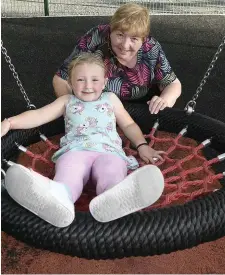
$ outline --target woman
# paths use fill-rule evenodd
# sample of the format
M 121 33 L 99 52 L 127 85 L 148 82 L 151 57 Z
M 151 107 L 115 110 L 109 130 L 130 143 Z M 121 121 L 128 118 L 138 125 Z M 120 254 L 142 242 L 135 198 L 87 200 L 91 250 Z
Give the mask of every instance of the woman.
M 53 84 L 56 95 L 61 96 L 72 92 L 67 82 L 68 74 L 68 65 L 72 59 L 82 52 L 93 52 L 97 53 L 102 57 L 107 68 L 106 75 L 108 79 L 107 85 L 107 89 L 113 92 L 122 100 L 133 100 L 145 97 L 153 84 L 157 84 L 160 92 L 159 96 L 154 95 L 147 103 L 149 106 L 149 110 L 152 114 L 156 114 L 166 107 L 172 107 L 181 93 L 181 84 L 172 69 L 158 41 L 149 35 L 150 25 L 149 13 L 147 9 L 139 5 L 132 3 L 128 3 L 120 7 L 113 16 L 109 25 L 100 25 L 90 30 L 82 37 L 79 40 L 70 56 L 64 62 L 57 72 L 53 79 Z

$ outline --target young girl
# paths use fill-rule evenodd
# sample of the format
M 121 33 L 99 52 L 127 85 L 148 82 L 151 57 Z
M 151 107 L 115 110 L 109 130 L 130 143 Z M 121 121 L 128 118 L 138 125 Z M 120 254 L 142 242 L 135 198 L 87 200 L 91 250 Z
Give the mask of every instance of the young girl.
M 97 196 L 91 201 L 89 206 L 92 217 L 101 222 L 106 222 L 117 219 L 128 214 L 149 206 L 159 198 L 164 188 L 164 180 L 160 171 L 155 165 L 146 165 L 127 176 L 127 169 L 136 169 L 138 165 L 137 160 L 133 157 L 126 156 L 122 148 L 122 142 L 116 130 L 116 123 L 136 147 L 141 158 L 147 163 L 154 162 L 154 158 L 162 159 L 163 151 L 156 151 L 149 147 L 140 129 L 127 112 L 116 95 L 110 92 L 103 92 L 106 83 L 104 63 L 100 58 L 92 53 L 84 53 L 70 63 L 69 68 L 69 78 L 68 82 L 74 94 L 61 96 L 52 103 L 42 108 L 25 112 L 21 114 L 4 120 L 1 124 L 1 136 L 5 135 L 10 129 L 26 129 L 36 127 L 49 122 L 63 115 L 65 119 L 65 134 L 60 141 L 60 149 L 52 156 L 55 163 L 55 178 L 51 180 L 21 165 L 15 164 L 8 169 L 5 180 L 6 189 L 11 197 L 24 207 L 48 222 L 58 227 L 65 227 L 72 223 L 75 217 L 74 204 L 80 196 L 84 186 L 90 178 L 96 185 Z

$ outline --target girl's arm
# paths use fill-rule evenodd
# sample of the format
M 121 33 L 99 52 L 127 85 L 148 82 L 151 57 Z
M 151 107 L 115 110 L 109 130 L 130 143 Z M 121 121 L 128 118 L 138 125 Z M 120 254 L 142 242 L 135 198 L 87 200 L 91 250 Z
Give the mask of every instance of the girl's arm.
M 116 120 L 118 125 L 122 130 L 128 139 L 136 146 L 139 156 L 147 163 L 152 162 L 150 163 L 155 163 L 155 161 L 160 160 L 158 159 L 163 160 L 162 156 L 161 155 L 166 153 L 162 151 L 157 151 L 150 147 L 149 147 L 147 142 L 143 135 L 143 134 L 139 127 L 133 120 L 128 113 L 124 108 L 122 103 L 116 95 L 112 93 L 110 98 L 112 103 L 113 103 L 115 116 L 116 116 Z
M 129 114 L 125 109 L 122 103 L 118 97 L 115 94 L 111 93 L 110 98 L 114 108 L 114 112 L 116 117 L 116 121 L 118 125 L 126 136 L 136 147 L 140 144 L 143 143 L 147 143 L 140 128 L 139 127 L 134 121 Z
M 5 120 L 1 123 L 1 136 L 5 135 L 9 130 L 14 129 L 27 129 L 36 127 L 47 123 L 54 120 L 63 115 L 63 114 L 65 110 L 66 103 L 68 102 L 69 96 L 70 95 L 65 95 L 63 96 L 58 98 L 53 102 L 41 108 L 40 109 L 27 111 L 19 115 L 11 117 Z

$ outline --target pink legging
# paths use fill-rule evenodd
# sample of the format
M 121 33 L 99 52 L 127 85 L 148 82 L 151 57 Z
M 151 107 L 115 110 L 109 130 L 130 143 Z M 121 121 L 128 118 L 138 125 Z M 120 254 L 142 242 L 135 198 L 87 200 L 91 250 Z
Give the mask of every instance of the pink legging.
M 56 167 L 55 165 L 56 173 L 54 179 L 54 181 L 60 182 L 64 184 L 68 187 L 72 194 L 72 198 L 74 202 L 79 198 L 82 192 L 84 186 L 90 178 L 96 185 L 96 191 L 97 195 L 112 187 L 122 181 L 126 177 L 127 173 L 127 166 L 124 160 L 120 157 L 113 154 L 107 153 L 103 153 L 88 151 L 69 151 L 61 156 L 56 162 Z

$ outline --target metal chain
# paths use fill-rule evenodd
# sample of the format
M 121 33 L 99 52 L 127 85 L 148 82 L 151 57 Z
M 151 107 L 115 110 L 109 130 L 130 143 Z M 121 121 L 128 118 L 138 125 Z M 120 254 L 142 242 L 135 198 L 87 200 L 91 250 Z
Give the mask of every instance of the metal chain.
M 30 109 L 36 109 L 36 106 L 33 104 L 32 104 L 27 95 L 21 81 L 20 80 L 18 74 L 15 70 L 15 68 L 11 61 L 11 58 L 8 56 L 6 48 L 3 46 L 3 42 L 1 39 L 1 49 L 2 53 L 4 56 L 6 61 L 9 65 L 9 69 L 10 69 L 17 84 L 24 98 L 27 103 L 27 108 Z
M 219 55 L 223 49 L 225 44 L 225 36 L 224 36 L 221 43 L 218 48 L 207 70 L 196 91 L 196 92 L 192 98 L 187 104 L 185 108 L 185 112 L 186 110 L 190 115 L 193 111 L 194 112 L 196 105 L 196 101 L 199 95 L 202 90 L 202 89 L 211 73 L 212 69 L 213 69 L 216 62 L 219 56 Z
M 21 81 L 20 80 L 17 72 L 16 71 L 14 66 L 11 61 L 11 58 L 8 56 L 6 48 L 3 46 L 3 42 L 1 39 L 1 49 L 3 56 L 4 54 L 5 59 L 9 66 L 9 70 L 10 69 L 17 84 L 27 104 L 27 108 L 31 110 L 32 109 L 36 109 L 36 106 L 33 104 L 32 104 L 27 95 Z M 4 187 L 4 179 L 6 174 L 3 168 L 1 168 L 2 179 L 1 184 L 2 190 Z M 3 159 L 3 163 L 4 162 L 8 164 L 9 162 L 5 159 Z

